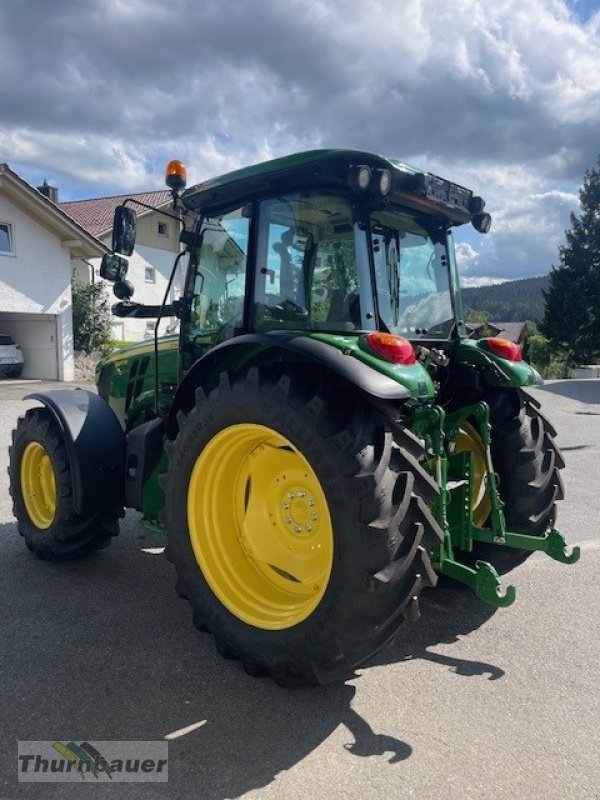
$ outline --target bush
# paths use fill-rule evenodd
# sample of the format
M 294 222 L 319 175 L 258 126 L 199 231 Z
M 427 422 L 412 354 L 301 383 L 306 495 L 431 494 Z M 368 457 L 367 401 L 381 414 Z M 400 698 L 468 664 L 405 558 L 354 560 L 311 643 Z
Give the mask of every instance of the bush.
M 134 340 L 117 340 L 111 339 L 108 344 L 108 348 L 111 352 L 122 349 L 128 347 L 133 344 L 137 344 L 138 342 Z
M 568 377 L 568 367 L 566 354 L 560 353 L 553 349 L 549 340 L 541 334 L 535 334 L 528 337 L 524 355 L 529 362 L 541 375 L 544 379 L 559 379 Z
M 95 351 L 106 353 L 111 349 L 112 335 L 111 312 L 103 283 L 86 284 L 74 281 L 72 285 L 72 308 L 74 339 L 74 349 L 88 353 Z

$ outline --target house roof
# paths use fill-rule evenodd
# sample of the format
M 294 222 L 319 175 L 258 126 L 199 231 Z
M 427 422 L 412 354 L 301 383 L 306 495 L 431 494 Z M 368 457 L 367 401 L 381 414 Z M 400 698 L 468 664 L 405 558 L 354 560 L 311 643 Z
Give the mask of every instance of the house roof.
M 528 322 L 504 322 L 496 321 L 492 322 L 491 321 L 480 323 L 467 323 L 466 326 L 470 338 L 479 338 L 483 331 L 491 332 L 493 334 L 517 343 L 521 341 Z M 489 336 L 489 333 L 484 334 Z
M 60 208 L 91 233 L 96 236 L 104 234 L 112 229 L 114 212 L 117 206 L 121 205 L 128 198 L 153 206 L 162 206 L 171 200 L 171 192 L 166 190 L 80 200 L 60 203 Z M 134 204 L 134 208 L 140 215 L 149 211 L 140 211 Z
M 476 335 L 482 332 L 482 330 L 491 331 L 494 335 L 500 332 L 501 328 L 499 327 L 500 323 L 496 323 L 487 321 L 489 322 L 473 323 L 466 323 L 466 328 L 469 334 L 470 338 L 476 338 Z
M 77 220 L 70 215 L 67 211 L 44 195 L 25 181 L 5 163 L 0 163 L 0 189 L 4 191 L 8 197 L 17 201 L 29 212 L 36 214 L 46 227 L 51 230 L 60 238 L 63 245 L 70 250 L 73 256 L 80 258 L 88 258 L 101 256 L 108 251 L 107 247 Z
M 525 322 L 498 322 L 500 321 L 494 323 L 495 326 L 500 329 L 500 335 L 504 338 L 508 339 L 513 342 L 518 343 L 522 337 L 527 323 Z

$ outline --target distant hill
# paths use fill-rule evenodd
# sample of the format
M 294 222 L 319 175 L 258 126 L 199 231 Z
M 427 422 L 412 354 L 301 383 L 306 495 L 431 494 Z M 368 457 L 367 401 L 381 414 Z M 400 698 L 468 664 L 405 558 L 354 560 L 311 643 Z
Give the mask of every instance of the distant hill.
M 544 313 L 544 305 L 542 289 L 547 290 L 549 285 L 549 275 L 539 277 L 510 281 L 501 284 L 471 288 L 462 289 L 464 310 L 466 316 L 471 311 L 478 311 L 487 314 L 490 321 L 523 321 L 528 320 L 535 321 L 541 319 Z

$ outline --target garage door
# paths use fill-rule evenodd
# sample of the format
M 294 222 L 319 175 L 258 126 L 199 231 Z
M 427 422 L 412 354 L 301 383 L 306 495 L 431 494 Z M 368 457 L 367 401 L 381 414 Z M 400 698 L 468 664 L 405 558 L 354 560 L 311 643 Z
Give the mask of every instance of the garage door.
M 57 316 L 42 314 L 24 314 L 0 312 L 0 333 L 9 334 L 21 346 L 24 358 L 23 378 L 38 378 L 50 380 L 59 380 L 59 375 L 57 349 Z

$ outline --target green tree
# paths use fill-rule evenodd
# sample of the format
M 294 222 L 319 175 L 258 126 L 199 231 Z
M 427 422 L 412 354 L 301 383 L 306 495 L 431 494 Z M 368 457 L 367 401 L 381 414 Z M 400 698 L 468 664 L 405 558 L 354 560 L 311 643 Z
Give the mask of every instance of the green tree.
M 74 338 L 74 349 L 89 353 L 93 351 L 100 351 L 104 352 L 110 349 L 112 338 L 111 313 L 107 296 L 102 283 L 85 284 L 78 281 L 73 281 L 72 288 L 72 307 Z
M 548 339 L 540 334 L 534 333 L 527 338 L 524 350 L 524 358 L 546 379 L 551 379 L 564 378 L 568 377 L 568 371 L 565 354 L 557 354 L 556 350 L 552 348 Z
M 545 302 L 544 318 L 539 329 L 549 340 L 554 351 L 565 353 L 567 362 L 571 365 L 597 362 L 600 357 L 600 157 L 595 168 L 586 171 L 580 193 L 581 215 L 571 214 L 571 227 L 566 232 L 566 243 L 559 248 L 559 265 L 551 268 L 549 290 L 543 291 Z
M 468 323 L 477 325 L 489 322 L 489 314 L 484 311 L 472 309 L 467 307 L 465 310 L 465 321 Z

